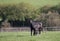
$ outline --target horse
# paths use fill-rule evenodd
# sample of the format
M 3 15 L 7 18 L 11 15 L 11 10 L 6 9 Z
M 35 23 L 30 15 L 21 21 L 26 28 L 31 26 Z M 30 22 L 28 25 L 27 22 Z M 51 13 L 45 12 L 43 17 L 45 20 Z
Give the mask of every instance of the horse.
M 30 20 L 30 24 L 31 32 L 31 37 L 33 33 L 33 35 L 36 35 L 38 34 L 38 31 L 40 35 L 42 30 L 43 30 L 42 25 L 42 23 L 37 21 L 34 21 Z

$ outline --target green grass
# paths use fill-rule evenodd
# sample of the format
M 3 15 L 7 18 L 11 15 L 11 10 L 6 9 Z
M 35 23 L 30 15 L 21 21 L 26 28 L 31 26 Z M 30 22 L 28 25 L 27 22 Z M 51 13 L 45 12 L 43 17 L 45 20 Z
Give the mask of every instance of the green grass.
M 56 5 L 60 3 L 60 0 L 0 0 L 0 4 L 4 4 L 2 5 L 7 4 L 18 4 L 22 2 L 29 3 L 36 7 L 38 7 L 46 5 Z
M 42 32 L 42 34 L 40 35 L 34 36 L 30 36 L 30 32 L 0 32 L 0 41 L 60 41 L 60 31 L 50 32 L 52 31 L 48 32 Z

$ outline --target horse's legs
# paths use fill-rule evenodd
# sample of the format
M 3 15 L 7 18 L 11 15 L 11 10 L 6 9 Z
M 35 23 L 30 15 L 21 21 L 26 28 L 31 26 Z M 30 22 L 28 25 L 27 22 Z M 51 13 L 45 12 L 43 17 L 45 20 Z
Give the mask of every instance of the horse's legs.
M 35 32 L 36 36 L 38 33 L 37 29 Z
M 39 34 L 41 34 L 41 29 L 39 27 Z
M 36 30 L 31 28 L 31 37 L 33 33 L 34 36 L 35 34 L 36 36 Z
M 31 27 L 31 37 L 32 35 L 33 29 Z
M 34 36 L 36 34 L 36 30 L 34 29 L 33 29 L 34 32 L 33 33 Z
M 41 34 L 41 30 L 39 30 L 39 34 Z
M 33 35 L 37 35 L 37 30 L 35 28 L 34 31 Z

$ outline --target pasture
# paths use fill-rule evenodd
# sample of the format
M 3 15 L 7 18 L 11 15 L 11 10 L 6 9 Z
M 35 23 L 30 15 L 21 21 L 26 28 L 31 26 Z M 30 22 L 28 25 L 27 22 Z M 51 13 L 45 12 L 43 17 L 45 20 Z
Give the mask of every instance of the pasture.
M 22 31 L 20 32 L 0 32 L 0 41 L 60 41 L 60 31 L 44 31 L 40 34 L 42 35 L 32 36 L 31 36 L 29 31 Z
M 31 4 L 35 7 L 41 7 L 45 5 L 50 5 L 54 6 L 55 5 L 60 4 L 60 0 L 32 0 L 34 1 L 30 0 L 0 0 L 0 5 L 4 5 L 2 6 L 7 5 L 12 4 L 10 5 L 14 4 L 18 4 L 22 2 Z
M 60 41 L 60 31 L 44 31 L 40 35 L 37 35 L 37 36 L 32 36 L 30 35 L 30 31 L 20 31 L 19 33 L 17 29 L 16 32 L 13 32 L 11 31 L 11 32 L 0 32 L 0 41 Z M 40 8 L 46 5 L 50 6 L 51 5 L 51 6 L 54 6 L 60 4 L 60 0 L 34 0 L 32 1 L 32 0 L 0 0 L 0 6 L 5 6 L 5 5 L 15 5 L 16 4 L 16 5 L 22 2 L 23 3 L 31 4 L 33 7 Z M 19 16 L 20 15 L 20 11 L 19 14 L 17 16 Z M 12 13 L 13 15 L 14 16 L 15 13 Z M 15 18 L 18 19 L 18 17 L 17 18 L 16 17 L 14 17 Z M 29 5 L 26 5 L 29 6 Z M 24 10 L 24 9 L 21 9 Z M 4 12 L 3 12 L 4 15 Z M 11 12 L 12 12 L 13 10 Z M 28 16 L 30 16 L 28 15 Z M 22 7 L 23 8 L 23 7 Z M 12 9 L 12 8 L 11 8 Z M 9 9 L 8 10 L 9 10 Z M 6 10 L 5 10 L 6 11 Z M 22 11 L 23 12 L 23 11 Z M 29 12 L 30 13 L 30 12 Z M 9 14 L 9 13 L 8 13 Z M 17 14 L 17 13 L 16 13 Z M 23 14 L 23 13 L 22 13 Z M 24 16 L 24 15 L 23 16 Z M 9 16 L 10 17 L 10 16 Z M 12 17 L 11 17 L 12 18 Z M 22 18 L 22 17 L 21 17 Z M 19 19 L 20 19 L 20 18 Z M 19 29 L 20 30 L 20 29 Z

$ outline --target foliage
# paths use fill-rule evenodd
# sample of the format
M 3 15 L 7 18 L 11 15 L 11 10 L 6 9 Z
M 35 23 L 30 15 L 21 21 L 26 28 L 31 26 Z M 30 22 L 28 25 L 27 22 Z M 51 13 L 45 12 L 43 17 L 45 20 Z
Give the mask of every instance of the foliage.
M 59 16 L 60 12 L 60 5 L 59 4 L 57 5 L 52 6 L 54 5 L 49 5 L 43 6 L 41 9 L 41 7 L 37 9 L 32 5 L 28 3 L 20 2 L 22 3 L 20 3 L 16 5 L 17 4 L 13 5 L 0 5 L 0 18 L 2 21 L 7 20 L 14 20 L 15 21 L 16 20 L 25 21 L 25 18 L 31 18 L 36 21 L 41 21 L 45 27 L 47 25 L 48 26 L 59 26 L 60 24 L 59 20 L 60 22 L 60 14 Z M 58 25 L 57 23 L 58 21 Z M 53 16 L 54 16 L 54 17 L 53 18 Z M 54 24 L 55 25 L 53 25 L 53 24 Z
M 0 8 L 0 13 L 1 15 L 0 16 L 6 18 L 4 19 L 13 20 L 23 20 L 24 21 L 26 17 L 31 18 L 35 18 L 36 16 L 35 11 L 34 13 L 35 9 L 32 5 L 31 5 L 27 3 L 21 3 L 17 5 L 12 5 L 4 6 L 0 7 L 1 9 Z

